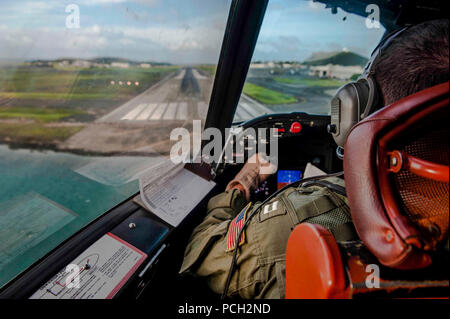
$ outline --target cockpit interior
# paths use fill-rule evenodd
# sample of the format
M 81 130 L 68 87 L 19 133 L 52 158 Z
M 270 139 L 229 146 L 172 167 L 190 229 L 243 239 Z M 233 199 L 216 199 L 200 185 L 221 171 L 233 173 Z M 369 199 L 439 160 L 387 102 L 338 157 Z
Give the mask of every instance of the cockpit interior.
M 242 168 L 258 139 L 274 150 L 268 141 L 276 137 L 277 170 L 249 194 L 251 203 L 260 203 L 291 183 L 319 174 L 344 172 L 347 196 L 360 240 L 340 242 L 331 239 L 322 228 L 303 223 L 292 230 L 286 252 L 286 298 L 355 298 L 448 298 L 448 79 L 390 105 L 384 109 L 353 121 L 343 148 L 336 143 L 336 130 L 346 128 L 344 95 L 337 110 L 332 101 L 337 90 L 360 75 L 377 45 L 395 31 L 428 21 L 446 18 L 446 1 L 398 0 L 391 1 L 341 0 L 296 1 L 256 0 L 191 1 L 103 1 L 70 6 L 50 1 L 24 14 L 11 0 L 0 3 L 0 205 L 0 299 L 108 299 L 171 300 L 176 304 L 185 300 L 220 301 L 221 296 L 210 289 L 205 278 L 179 274 L 190 235 L 205 217 L 209 200 L 222 192 Z M 213 161 L 164 166 L 176 141 L 170 133 L 179 127 L 195 139 L 196 119 L 201 121 L 200 133 L 212 127 L 222 134 L 219 144 L 224 146 Z M 381 284 L 372 290 L 365 285 L 367 268 L 376 265 Z M 243 152 L 236 151 L 225 129 L 233 129 Z M 172 209 L 183 213 L 180 220 L 162 218 Z M 181 169 L 190 171 L 171 184 L 169 176 L 176 176 Z M 424 233 L 439 239 L 439 243 L 420 239 Z M 22 26 L 6 17 L 7 13 L 26 22 Z M 223 151 L 229 146 L 235 160 L 229 161 Z M 180 197 L 193 203 L 176 206 Z M 149 201 L 145 192 L 159 194 Z M 255 135 L 238 138 L 250 129 Z M 66 27 L 56 26 L 66 16 Z M 192 173 L 198 181 L 185 180 Z

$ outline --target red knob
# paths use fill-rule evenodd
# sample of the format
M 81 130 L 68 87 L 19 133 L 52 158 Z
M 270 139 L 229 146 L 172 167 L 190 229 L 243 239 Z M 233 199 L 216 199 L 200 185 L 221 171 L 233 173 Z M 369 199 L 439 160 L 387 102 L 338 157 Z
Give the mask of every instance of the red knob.
M 293 122 L 291 125 L 290 130 L 290 132 L 294 134 L 299 133 L 302 129 L 301 123 L 297 122 Z

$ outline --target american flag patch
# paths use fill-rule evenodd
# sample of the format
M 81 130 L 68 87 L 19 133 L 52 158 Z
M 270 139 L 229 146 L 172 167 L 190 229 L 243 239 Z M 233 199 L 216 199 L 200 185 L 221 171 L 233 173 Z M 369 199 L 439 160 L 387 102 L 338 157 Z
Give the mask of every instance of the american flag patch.
M 228 229 L 227 240 L 227 252 L 232 250 L 235 248 L 238 235 L 244 224 L 246 219 L 246 214 L 248 210 L 251 205 L 251 203 L 249 203 L 231 222 Z M 239 246 L 243 244 L 245 240 L 245 233 L 243 232 L 240 239 Z

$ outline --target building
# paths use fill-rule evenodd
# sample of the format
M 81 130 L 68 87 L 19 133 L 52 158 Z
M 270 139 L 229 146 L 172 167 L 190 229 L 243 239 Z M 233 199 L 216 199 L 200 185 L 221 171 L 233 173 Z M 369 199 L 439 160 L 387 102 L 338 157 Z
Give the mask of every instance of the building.
M 70 65 L 70 62 L 67 60 L 62 60 L 64 61 L 60 61 L 58 64 L 58 66 L 62 67 L 66 67 Z
M 147 63 L 141 63 L 139 66 L 142 68 L 150 68 L 153 66 L 151 64 Z
M 73 61 L 71 65 L 75 67 L 88 68 L 91 66 L 91 62 L 84 60 L 77 60 Z
M 276 63 L 271 61 L 269 62 L 257 62 L 251 63 L 250 68 L 258 69 L 269 68 L 274 68 L 276 65 Z
M 311 66 L 309 70 L 309 76 L 315 76 L 323 78 L 333 78 L 341 80 L 348 80 L 355 74 L 362 74 L 363 69 L 360 65 L 352 66 L 345 66 L 341 65 L 327 64 L 328 65 Z
M 129 63 L 123 62 L 112 62 L 111 65 L 111 67 L 122 68 L 129 68 Z
M 258 69 L 267 68 L 267 67 L 266 63 L 258 62 L 254 62 L 256 63 L 251 63 L 250 68 Z

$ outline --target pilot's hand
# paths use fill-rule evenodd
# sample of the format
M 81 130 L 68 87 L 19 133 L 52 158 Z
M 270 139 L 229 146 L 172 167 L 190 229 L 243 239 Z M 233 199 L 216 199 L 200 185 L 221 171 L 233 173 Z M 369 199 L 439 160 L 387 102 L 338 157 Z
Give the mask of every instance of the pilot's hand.
M 229 184 L 227 185 L 226 190 L 237 188 L 241 190 L 248 201 L 250 198 L 250 193 L 254 190 L 264 181 L 272 174 L 276 171 L 276 167 L 271 163 L 267 160 L 266 155 L 262 153 L 258 153 L 250 157 L 241 170 Z

